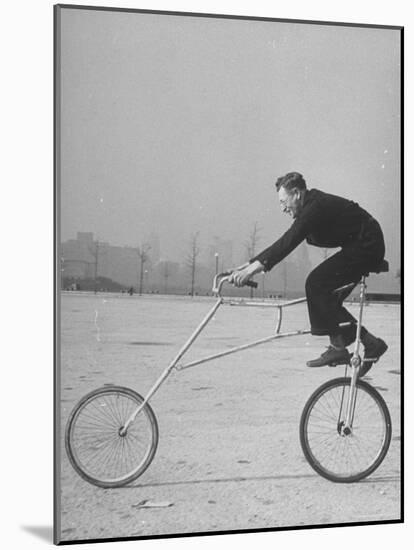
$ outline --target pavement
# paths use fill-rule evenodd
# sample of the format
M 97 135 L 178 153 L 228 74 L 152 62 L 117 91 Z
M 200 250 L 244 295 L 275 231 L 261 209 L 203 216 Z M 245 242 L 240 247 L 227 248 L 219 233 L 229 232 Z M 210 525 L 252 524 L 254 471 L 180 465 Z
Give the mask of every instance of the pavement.
M 85 295 L 70 292 L 62 296 L 61 310 L 60 431 L 60 528 L 62 541 L 199 533 L 398 520 L 401 514 L 400 451 L 401 436 L 400 427 L 401 371 L 400 362 L 400 305 L 372 304 L 365 309 L 364 325 L 388 343 L 388 351 L 365 379 L 378 389 L 385 399 L 391 413 L 393 432 L 390 448 L 381 466 L 367 479 L 351 484 L 335 484 L 321 477 L 311 469 L 303 455 L 299 440 L 299 420 L 304 404 L 314 389 L 328 379 L 343 375 L 343 367 L 307 369 L 306 360 L 318 356 L 327 343 L 325 338 L 306 335 L 285 338 L 181 371 L 173 371 L 150 401 L 156 415 L 160 434 L 159 445 L 153 461 L 143 475 L 130 485 L 115 489 L 101 489 L 82 480 L 69 463 L 64 446 L 64 430 L 69 413 L 82 396 L 93 389 L 109 383 L 130 387 L 142 395 L 146 393 L 214 303 L 213 297 L 199 299 L 149 296 Z M 234 307 L 224 304 L 188 353 L 188 361 L 273 334 L 276 312 L 270 307 Z M 281 331 L 307 329 L 306 307 L 302 304 L 286 309 Z M 164 504 L 157 507 L 138 507 L 144 501 Z

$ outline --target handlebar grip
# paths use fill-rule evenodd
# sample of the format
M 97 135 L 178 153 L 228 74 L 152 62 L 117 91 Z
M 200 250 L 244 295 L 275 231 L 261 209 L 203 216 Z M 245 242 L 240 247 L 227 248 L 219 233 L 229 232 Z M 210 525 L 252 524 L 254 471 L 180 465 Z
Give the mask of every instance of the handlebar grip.
M 253 281 L 247 281 L 244 286 L 248 286 L 253 288 L 257 288 L 258 287 L 258 283 Z

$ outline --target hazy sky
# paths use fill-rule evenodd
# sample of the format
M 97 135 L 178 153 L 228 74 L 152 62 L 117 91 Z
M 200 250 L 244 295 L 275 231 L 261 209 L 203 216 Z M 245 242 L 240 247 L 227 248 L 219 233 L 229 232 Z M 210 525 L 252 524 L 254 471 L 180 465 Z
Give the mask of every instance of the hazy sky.
M 207 18 L 61 9 L 61 240 L 76 238 L 76 231 L 89 231 L 112 244 L 138 246 L 152 231 L 160 234 L 162 257 L 181 262 L 186 254 L 191 233 L 199 230 L 202 246 L 217 234 L 243 247 L 255 221 L 260 224 L 260 249 L 272 243 L 292 222 L 280 212 L 273 183 L 278 176 L 293 170 L 303 173 L 309 186 L 353 199 L 375 216 L 383 226 L 391 268 L 394 272 L 400 264 L 400 39 L 398 30 Z

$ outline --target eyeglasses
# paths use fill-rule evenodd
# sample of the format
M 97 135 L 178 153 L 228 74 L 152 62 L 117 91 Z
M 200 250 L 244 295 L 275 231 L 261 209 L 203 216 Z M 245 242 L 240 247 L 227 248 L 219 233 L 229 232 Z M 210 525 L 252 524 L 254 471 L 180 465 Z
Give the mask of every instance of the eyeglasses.
M 290 205 L 292 205 L 291 204 L 293 200 L 293 196 L 294 195 L 290 196 L 286 199 L 282 200 L 284 199 L 279 200 L 280 205 L 283 209 Z
M 286 198 L 282 199 L 279 199 L 279 203 L 282 210 L 283 211 L 285 211 L 295 205 L 295 196 L 297 192 L 295 189 L 292 193 L 290 193 L 286 194 Z

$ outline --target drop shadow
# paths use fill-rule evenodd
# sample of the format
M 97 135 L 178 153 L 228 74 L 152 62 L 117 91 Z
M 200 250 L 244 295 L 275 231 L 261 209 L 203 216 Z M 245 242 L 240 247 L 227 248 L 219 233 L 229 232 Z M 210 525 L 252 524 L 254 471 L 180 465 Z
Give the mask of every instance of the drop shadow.
M 21 527 L 23 530 L 35 536 L 40 539 L 45 541 L 49 543 L 53 543 L 53 526 L 25 526 L 27 525 Z
M 331 482 L 322 478 L 317 474 L 310 473 L 312 474 L 291 474 L 283 475 L 261 476 L 242 476 L 222 478 L 199 479 L 145 483 L 133 483 L 117 488 L 120 489 L 132 489 L 154 487 L 192 485 L 218 483 L 245 482 L 254 481 L 270 481 L 307 480 L 313 481 L 322 480 L 330 484 Z M 359 481 L 358 483 L 371 484 L 379 483 L 396 482 L 400 481 L 400 475 L 389 475 L 387 476 L 373 476 Z

